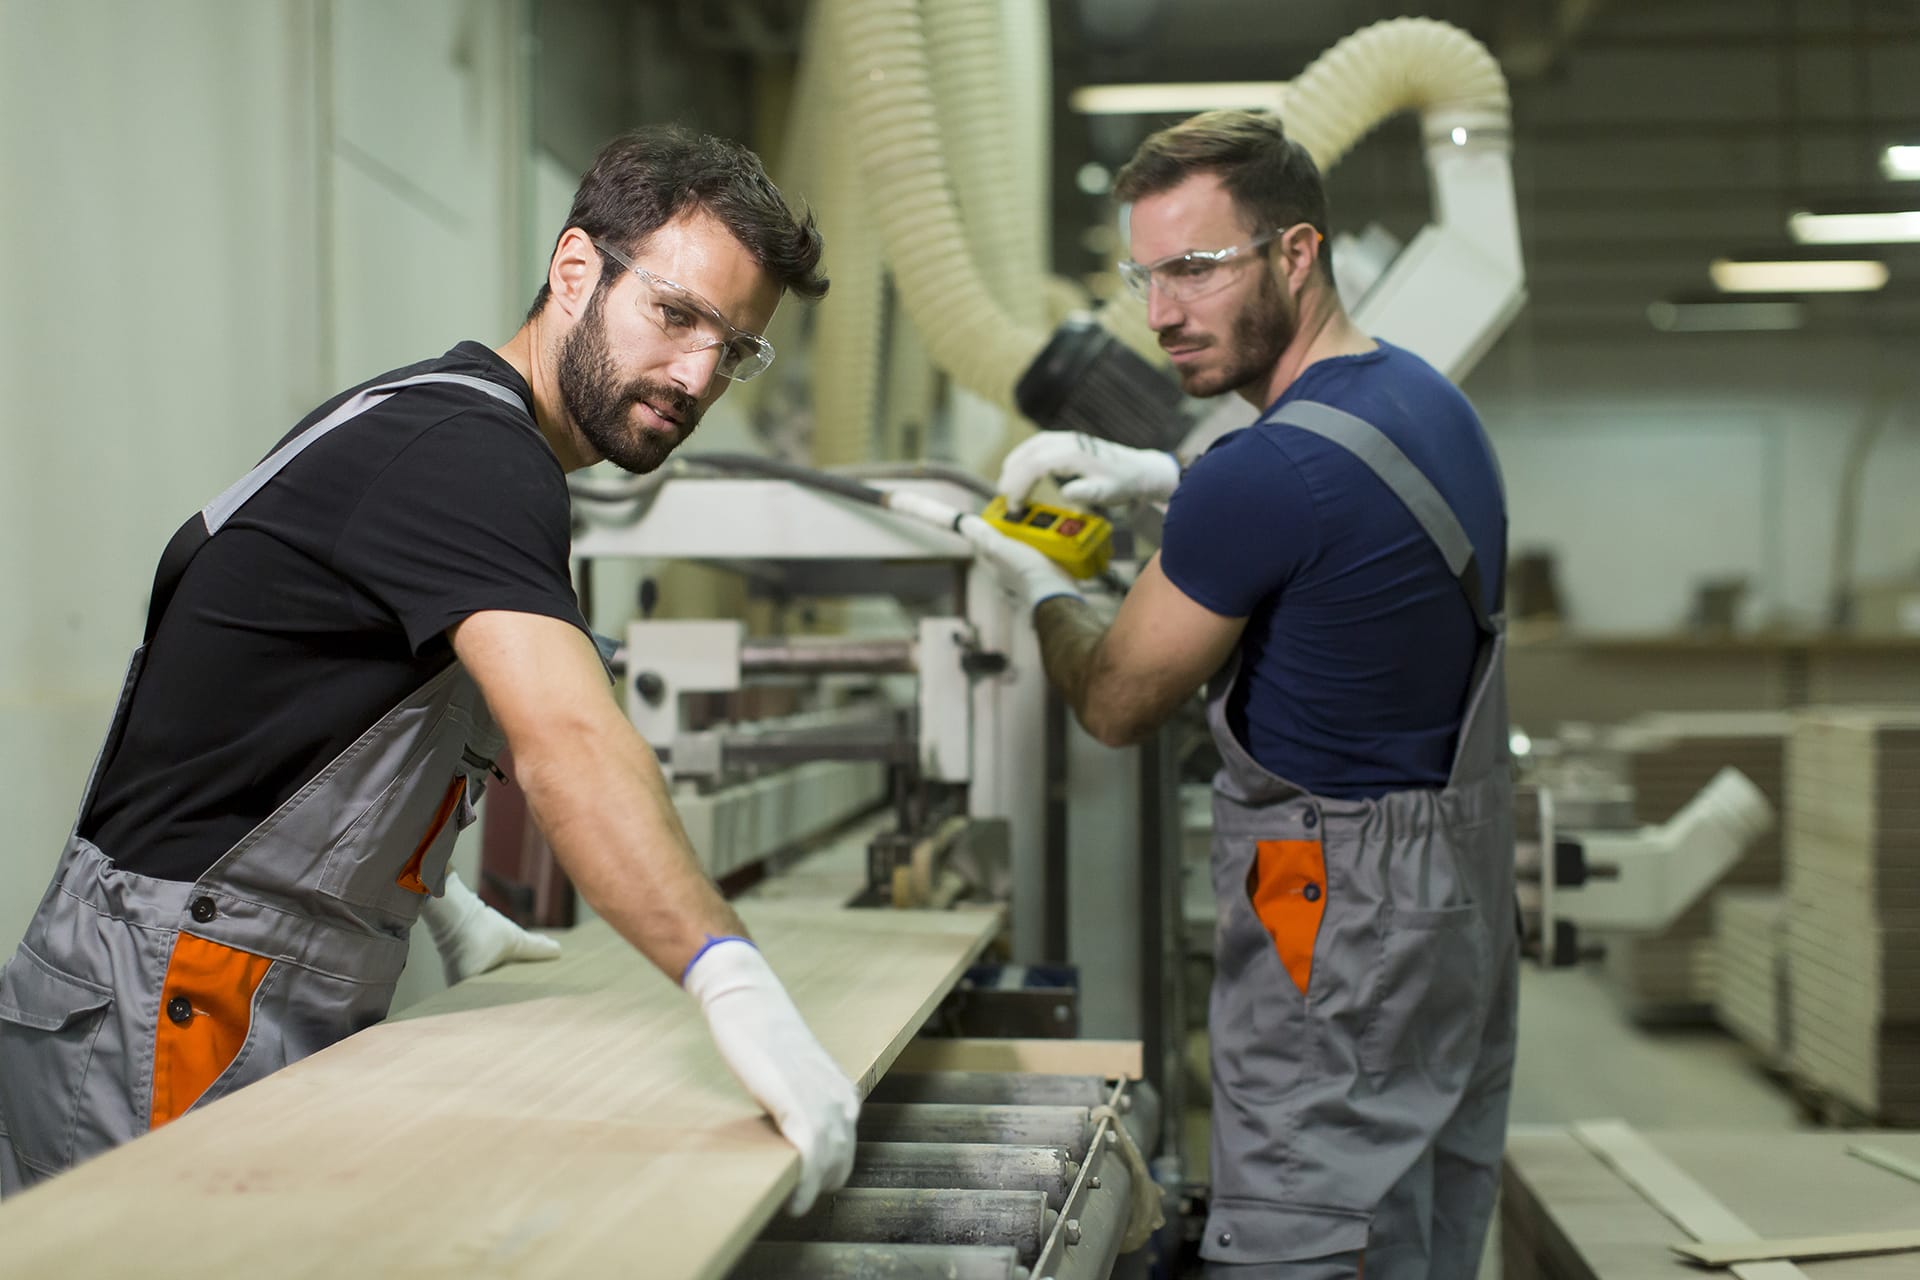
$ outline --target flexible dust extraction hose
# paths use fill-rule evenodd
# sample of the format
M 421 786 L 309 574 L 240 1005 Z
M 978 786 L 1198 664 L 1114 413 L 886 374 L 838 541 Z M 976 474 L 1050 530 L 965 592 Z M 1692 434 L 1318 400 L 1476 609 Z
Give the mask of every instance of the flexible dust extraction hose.
M 826 246 L 824 266 L 833 286 L 815 310 L 811 351 L 812 459 L 824 467 L 871 458 L 879 394 L 885 289 L 880 247 L 868 213 L 842 77 L 837 74 L 840 37 L 829 5 L 815 8 L 806 28 L 792 118 L 783 149 L 783 186 L 816 192 L 816 210 Z
M 926 34 L 918 0 L 822 0 L 844 37 L 850 96 L 863 132 L 860 148 L 867 191 L 897 283 L 938 367 L 996 406 L 1013 408 L 1013 384 L 1047 339 L 1039 325 L 1021 325 L 997 303 L 970 250 L 962 216 L 951 187 L 932 84 Z
M 1324 173 L 1332 168 L 1380 122 L 1405 109 L 1421 112 L 1426 135 L 1444 137 L 1454 127 L 1507 130 L 1510 124 L 1510 103 L 1505 79 L 1493 54 L 1470 35 L 1446 23 L 1424 18 L 1402 18 L 1375 23 L 1337 42 L 1288 84 L 1281 113 L 1288 134 L 1304 145 Z
M 934 94 L 944 155 L 971 253 L 996 303 L 1023 324 L 1040 325 L 1043 279 L 1036 243 L 1042 233 L 1037 221 L 1026 227 L 1030 211 L 1019 206 L 1014 148 L 1008 144 L 1017 134 L 1009 93 L 1008 37 L 999 0 L 924 0 L 924 13 Z
M 1083 389 L 1098 400 L 1101 419 L 1116 406 L 1136 406 L 1130 436 L 1178 434 L 1179 426 L 1161 416 L 1165 398 L 1150 389 L 1166 379 L 1101 328 L 1085 326 L 1052 339 L 1074 349 L 1043 361 L 1050 338 L 1036 325 L 1023 323 L 998 305 L 969 249 L 964 223 L 949 183 L 930 74 L 927 35 L 917 0 L 824 0 L 837 14 L 848 46 L 846 71 L 858 117 L 871 130 L 863 154 L 867 187 L 896 280 L 937 364 L 969 389 L 1000 406 L 1015 405 L 1014 387 L 1027 373 L 1031 393 L 1017 404 L 1044 426 L 1067 425 Z M 1472 38 L 1444 23 L 1400 18 L 1369 27 L 1341 41 L 1302 73 L 1289 91 L 1283 118 L 1326 169 L 1383 119 L 1402 109 L 1422 109 L 1432 127 L 1505 128 L 1508 113 L 1505 84 L 1491 55 Z M 1056 386 L 1044 375 L 1047 368 L 1073 372 L 1095 386 Z

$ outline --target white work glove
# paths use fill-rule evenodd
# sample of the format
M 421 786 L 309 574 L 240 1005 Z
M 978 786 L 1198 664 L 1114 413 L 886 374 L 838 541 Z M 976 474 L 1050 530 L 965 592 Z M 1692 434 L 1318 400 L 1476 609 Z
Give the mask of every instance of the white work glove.
M 699 1002 L 716 1046 L 742 1087 L 768 1112 L 784 1137 L 800 1152 L 800 1178 L 787 1207 L 791 1214 L 805 1213 L 819 1193 L 843 1186 L 852 1168 L 860 1102 L 853 1083 L 819 1043 L 757 947 L 741 937 L 712 938 L 690 964 L 682 980 L 683 988 Z
M 1029 610 L 1045 599 L 1067 596 L 1084 599 L 1070 576 L 1057 564 L 1037 549 L 1004 534 L 979 516 L 965 515 L 958 521 L 957 531 L 973 545 L 979 558 L 986 561 L 1007 591 L 1023 601 Z
M 444 973 L 449 986 L 511 962 L 548 960 L 559 956 L 562 946 L 554 939 L 530 933 L 485 903 L 449 868 L 442 897 L 426 899 L 421 913 L 442 959 Z
M 1004 460 L 997 486 L 1012 511 L 1022 510 L 1033 487 L 1047 476 L 1075 476 L 1060 489 L 1066 502 L 1080 505 L 1111 504 L 1129 501 L 1166 501 L 1180 481 L 1180 465 L 1171 453 L 1130 447 L 1077 432 L 1041 431 L 1016 446 Z

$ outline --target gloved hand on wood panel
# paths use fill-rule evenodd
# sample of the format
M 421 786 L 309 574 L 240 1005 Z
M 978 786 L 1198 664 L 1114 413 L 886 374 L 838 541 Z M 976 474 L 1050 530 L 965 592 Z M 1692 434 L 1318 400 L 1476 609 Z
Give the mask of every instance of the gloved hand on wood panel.
M 805 1213 L 820 1192 L 841 1188 L 851 1172 L 860 1102 L 853 1083 L 817 1040 L 758 948 L 742 937 L 712 938 L 689 965 L 682 979 L 683 988 L 699 1002 L 718 1050 L 743 1088 L 769 1113 L 781 1133 L 801 1154 L 800 1178 L 787 1207 L 792 1214 Z

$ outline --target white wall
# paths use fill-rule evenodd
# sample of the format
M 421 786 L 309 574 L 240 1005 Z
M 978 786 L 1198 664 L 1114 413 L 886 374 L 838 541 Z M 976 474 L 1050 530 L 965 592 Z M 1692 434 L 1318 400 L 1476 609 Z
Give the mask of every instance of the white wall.
M 1903 387 L 1907 413 L 1876 445 L 1863 490 L 1856 581 L 1920 570 L 1920 506 L 1911 496 L 1920 482 L 1920 409 L 1906 351 L 1869 340 L 1792 334 L 1674 335 L 1662 346 L 1531 342 L 1519 331 L 1498 346 L 1464 384 L 1488 426 L 1504 465 L 1515 551 L 1544 546 L 1557 554 L 1561 593 L 1581 632 L 1651 632 L 1683 626 L 1701 579 L 1744 574 L 1751 580 L 1743 623 L 1819 625 L 1829 598 L 1836 515 L 1848 450 L 1878 388 Z
M 44 887 L 67 831 L 142 617 L 155 559 L 174 527 L 250 464 L 306 410 L 341 384 L 442 350 L 461 338 L 504 339 L 525 304 L 519 218 L 525 111 L 517 41 L 524 20 L 517 0 L 230 0 L 0 0 L 0 389 L 0 590 L 0 778 L 7 779 L 7 839 L 0 843 L 0 948 L 11 951 Z

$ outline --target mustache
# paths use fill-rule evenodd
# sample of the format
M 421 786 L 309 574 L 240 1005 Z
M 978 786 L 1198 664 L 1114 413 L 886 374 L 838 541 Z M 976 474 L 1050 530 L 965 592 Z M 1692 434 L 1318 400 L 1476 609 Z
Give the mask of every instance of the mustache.
M 1163 348 L 1177 346 L 1195 346 L 1210 345 L 1211 339 L 1184 329 L 1156 330 L 1157 340 Z
M 657 410 L 666 409 L 666 414 L 677 422 L 683 431 L 692 429 L 701 415 L 698 400 L 678 387 L 640 377 L 628 386 L 626 393 L 627 400 L 647 402 Z

